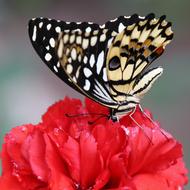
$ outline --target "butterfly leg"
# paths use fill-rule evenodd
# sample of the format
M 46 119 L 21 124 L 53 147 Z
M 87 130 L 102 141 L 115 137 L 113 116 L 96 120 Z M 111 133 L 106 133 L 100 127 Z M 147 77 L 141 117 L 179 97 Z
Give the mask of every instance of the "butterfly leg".
M 151 139 L 145 131 L 143 127 L 134 119 L 132 115 L 133 115 L 136 109 L 135 107 L 133 110 L 129 115 L 129 116 L 136 125 L 141 129 L 148 139 L 153 146 L 152 140 Z
M 148 115 L 147 115 L 141 106 L 140 104 L 139 107 L 141 111 L 149 120 L 150 121 L 152 121 L 150 122 L 154 124 L 156 128 L 158 128 L 163 135 L 164 135 L 167 140 L 169 140 L 169 138 L 159 126 L 156 122 L 154 122 L 152 118 Z
M 115 122 L 119 121 L 119 119 L 116 114 L 116 109 L 111 108 L 110 111 L 110 118 L 111 118 L 113 122 Z

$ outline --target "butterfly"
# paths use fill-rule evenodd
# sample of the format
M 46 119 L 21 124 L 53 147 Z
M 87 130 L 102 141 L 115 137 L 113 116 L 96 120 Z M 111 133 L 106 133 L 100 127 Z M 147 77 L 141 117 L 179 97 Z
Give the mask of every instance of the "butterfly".
M 31 42 L 35 50 L 48 67 L 60 78 L 66 83 L 80 93 L 105 106 L 110 107 L 110 117 L 114 120 L 128 112 L 132 111 L 139 105 L 142 98 L 149 90 L 158 77 L 162 74 L 163 70 L 160 66 L 150 68 L 151 63 L 164 52 L 166 45 L 170 43 L 173 37 L 173 33 L 171 29 L 171 22 L 166 22 L 166 15 L 157 18 L 151 13 L 144 17 L 135 14 L 131 16 L 121 16 L 102 25 L 90 22 L 67 22 L 45 18 L 35 18 L 30 20 L 28 29 Z

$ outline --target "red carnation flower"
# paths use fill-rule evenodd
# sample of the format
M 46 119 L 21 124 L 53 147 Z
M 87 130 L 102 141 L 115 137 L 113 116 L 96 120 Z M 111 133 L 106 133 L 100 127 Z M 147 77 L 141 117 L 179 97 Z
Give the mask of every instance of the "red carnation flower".
M 128 116 L 122 118 L 120 122 L 114 122 L 102 116 L 108 114 L 108 109 L 90 100 L 86 99 L 86 106 L 83 107 L 81 101 L 72 99 L 67 98 L 50 107 L 46 114 L 42 118 L 42 122 L 37 125 L 26 125 L 14 128 L 5 137 L 1 154 L 2 162 L 2 175 L 0 179 L 0 190 L 98 190 L 102 189 L 117 190 L 177 190 L 182 189 L 187 182 L 187 172 L 182 157 L 182 146 L 170 135 L 155 125 L 138 108 L 134 114 L 135 121 L 140 124 L 143 130 Z M 151 115 L 147 112 L 146 114 Z

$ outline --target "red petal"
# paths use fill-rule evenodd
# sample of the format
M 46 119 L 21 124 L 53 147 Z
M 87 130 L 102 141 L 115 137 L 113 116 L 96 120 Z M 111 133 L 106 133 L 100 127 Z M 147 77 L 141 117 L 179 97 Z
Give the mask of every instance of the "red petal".
M 85 104 L 87 109 L 89 113 L 96 113 L 105 114 L 109 114 L 109 108 L 107 108 L 107 107 L 95 102 L 95 101 L 92 100 L 88 98 L 85 98 Z
M 156 175 L 150 174 L 139 174 L 141 175 L 134 176 L 133 181 L 136 186 L 136 189 L 139 190 L 176 190 L 176 188 L 169 186 L 168 182 L 166 181 L 168 180 L 160 176 L 155 174 Z
M 50 175 L 49 184 L 51 189 L 54 190 L 61 190 L 63 189 L 74 190 L 74 186 L 72 181 L 66 174 L 67 172 L 63 161 L 58 153 L 56 148 L 52 143 L 48 136 L 45 133 L 44 137 L 46 146 L 46 155 L 45 153 L 46 161 L 47 163 L 51 172 Z
M 48 111 L 44 114 L 42 118 L 44 125 L 48 129 L 50 130 L 54 128 L 61 128 L 68 132 L 70 124 L 72 121 L 73 123 L 73 119 L 72 117 L 70 118 L 65 115 L 66 114 L 71 115 L 80 114 L 84 112 L 85 112 L 83 107 L 82 109 L 82 104 L 80 100 L 75 99 L 71 99 L 66 97 L 65 99 L 56 103 L 50 107 L 49 107 Z
M 187 170 L 182 159 L 178 159 L 176 163 L 176 164 L 173 165 L 169 168 L 161 172 L 160 171 L 160 175 L 167 179 L 171 186 L 176 187 L 177 190 L 177 187 L 182 186 L 182 187 L 186 184 L 188 183 L 187 173 L 189 172 Z
M 101 172 L 95 182 L 95 184 L 93 188 L 93 190 L 99 190 L 103 188 L 109 180 L 110 176 L 110 173 L 108 169 L 104 170 L 103 169 L 102 174 Z
M 17 127 L 12 129 L 8 135 L 6 136 L 5 140 L 7 152 L 9 155 L 13 164 L 13 161 L 15 166 L 16 166 L 16 169 L 23 170 L 23 172 L 27 173 L 28 171 L 30 174 L 31 170 L 30 167 L 27 160 L 26 160 L 25 156 L 22 151 L 22 147 L 24 142 L 28 137 L 29 134 L 33 132 L 33 130 L 36 126 L 31 125 L 27 125 L 25 126 Z
M 66 143 L 64 143 L 60 149 L 59 148 L 62 157 L 65 161 L 67 164 L 69 172 L 72 178 L 76 181 L 80 181 L 80 154 L 79 145 L 77 141 L 70 137 L 69 137 Z
M 26 190 L 26 189 L 22 187 L 20 182 L 18 181 L 16 177 L 13 177 L 10 173 L 6 172 L 6 174 L 0 177 L 0 189 L 3 190 Z
M 29 158 L 31 167 L 34 173 L 40 180 L 47 181 L 48 179 L 49 171 L 47 167 L 47 165 L 45 161 L 45 143 L 43 138 L 43 134 L 38 130 L 33 135 L 30 142 L 30 147 L 28 151 L 29 151 Z
M 118 154 L 114 156 L 113 156 L 110 161 L 109 166 L 111 175 L 110 184 L 111 182 L 110 186 L 117 187 L 120 185 L 121 181 L 125 182 L 123 180 L 125 177 L 127 180 L 127 168 L 126 168 L 124 159 L 122 154 Z
M 80 139 L 80 146 L 81 162 L 80 160 L 81 166 L 81 186 L 83 189 L 87 189 L 86 188 L 94 185 L 95 180 L 100 173 L 103 167 L 100 160 L 100 156 L 97 149 L 97 144 L 94 138 L 89 132 L 85 131 L 82 132 Z
M 105 162 L 106 163 L 111 156 L 118 153 L 119 152 L 123 151 L 125 146 L 126 146 L 127 140 L 125 132 L 120 126 L 119 123 L 114 123 L 110 121 L 109 120 L 106 124 L 106 126 L 102 125 L 99 125 L 95 126 L 92 132 L 98 144 L 98 149 L 101 153 Z

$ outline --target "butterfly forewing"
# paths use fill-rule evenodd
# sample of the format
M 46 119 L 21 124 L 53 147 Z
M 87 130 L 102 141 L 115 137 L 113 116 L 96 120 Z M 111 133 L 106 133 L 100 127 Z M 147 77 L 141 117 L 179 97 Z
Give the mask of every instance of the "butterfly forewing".
M 97 30 L 99 29 L 99 25 L 92 23 L 82 22 L 84 23 L 66 22 L 52 19 L 44 18 L 34 18 L 29 21 L 29 25 L 28 30 L 30 39 L 33 46 L 36 51 L 40 57 L 49 68 L 60 78 L 66 83 L 74 89 L 79 91 L 79 90 L 69 79 L 67 75 L 63 69 L 62 69 L 56 52 L 55 49 L 56 42 L 60 33 L 61 32 L 67 30 L 72 30 L 81 29 L 79 30 L 84 31 L 88 28 L 89 24 L 92 29 Z

